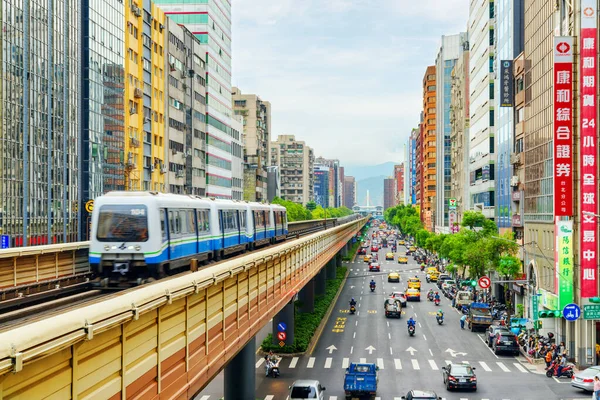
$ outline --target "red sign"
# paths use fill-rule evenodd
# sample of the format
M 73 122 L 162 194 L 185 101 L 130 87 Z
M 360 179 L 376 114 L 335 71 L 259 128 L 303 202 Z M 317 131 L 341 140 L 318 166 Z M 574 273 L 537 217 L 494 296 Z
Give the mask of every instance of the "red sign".
M 277 338 L 282 341 L 285 341 L 287 336 L 286 332 L 278 332 L 277 334 Z
M 597 214 L 598 210 L 596 198 L 598 192 L 596 172 L 597 168 L 596 156 L 598 139 L 596 131 L 597 102 L 597 43 L 596 0 L 582 0 L 581 5 L 580 65 L 580 141 L 579 145 L 580 159 L 580 219 L 581 223 L 580 232 L 580 276 L 581 296 L 585 298 L 597 296 L 597 276 L 596 272 L 598 236 L 597 219 L 593 214 Z
M 572 116 L 572 91 L 573 37 L 554 37 L 554 92 L 553 96 L 554 110 L 554 210 L 555 216 L 572 216 L 573 212 L 572 198 L 573 194 L 573 168 L 572 147 L 573 143 L 572 132 L 573 123 Z
M 483 289 L 486 289 L 490 287 L 491 283 L 490 277 L 484 276 L 480 278 L 478 282 L 479 286 Z

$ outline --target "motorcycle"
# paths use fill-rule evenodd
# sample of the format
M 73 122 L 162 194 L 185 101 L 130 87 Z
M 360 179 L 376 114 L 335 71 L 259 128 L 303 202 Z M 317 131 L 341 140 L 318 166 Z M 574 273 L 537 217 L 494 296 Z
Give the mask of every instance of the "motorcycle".
M 433 293 L 428 293 L 427 297 L 428 299 L 428 301 L 433 301 L 434 297 Z
M 421 265 L 420 270 L 423 271 L 424 271 L 425 267 L 424 265 Z
M 438 298 L 437 297 L 434 301 L 435 306 L 439 306 L 440 302 L 440 299 Z
M 372 293 L 373 292 L 375 291 L 376 285 L 370 285 L 370 289 Z
M 350 308 L 350 314 L 355 314 L 356 311 L 356 307 L 353 305 L 351 305 Z
M 444 320 L 443 314 L 442 316 L 440 315 L 436 315 L 436 320 L 438 324 L 438 325 L 442 325 Z
M 408 328 L 408 332 L 410 336 L 414 336 L 415 332 L 415 326 L 413 325 L 409 325 Z
M 546 371 L 546 376 L 550 378 L 552 377 L 556 377 L 558 372 L 558 368 L 559 364 L 557 362 L 553 362 L 550 366 Z M 573 368 L 573 364 L 568 364 L 562 369 L 561 373 L 561 377 L 566 377 L 570 379 L 573 377 L 574 373 Z
M 276 360 L 272 361 L 268 360 L 267 363 L 268 372 L 268 376 L 275 378 L 276 378 L 280 375 L 279 364 L 281 359 L 277 358 Z

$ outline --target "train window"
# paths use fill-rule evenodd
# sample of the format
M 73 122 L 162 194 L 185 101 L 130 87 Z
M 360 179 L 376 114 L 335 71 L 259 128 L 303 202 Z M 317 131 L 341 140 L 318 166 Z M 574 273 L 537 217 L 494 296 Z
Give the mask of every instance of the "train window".
M 160 216 L 161 232 L 162 236 L 162 240 L 165 241 L 167 238 L 167 231 L 165 213 L 165 209 L 159 209 Z
M 96 235 L 99 241 L 110 242 L 144 242 L 148 240 L 148 232 L 147 209 L 146 205 L 118 205 L 105 205 L 100 208 L 98 220 L 98 227 Z
M 204 210 L 197 210 L 198 222 L 198 228 L 200 235 L 207 234 L 209 230 L 208 211 Z
M 239 213 L 239 217 L 241 230 L 246 230 L 246 216 L 245 211 L 240 211 Z
M 188 233 L 195 234 L 196 234 L 196 230 L 194 214 L 194 210 L 186 210 L 188 226 Z
M 175 232 L 176 234 L 180 234 L 182 225 L 181 222 L 181 218 L 182 218 L 179 211 L 175 211 Z
M 204 230 L 207 232 L 211 231 L 210 230 L 210 213 L 207 209 L 206 211 L 203 211 L 204 217 Z
M 169 211 L 169 229 L 172 235 L 173 234 L 175 233 L 175 222 L 174 215 L 173 211 Z

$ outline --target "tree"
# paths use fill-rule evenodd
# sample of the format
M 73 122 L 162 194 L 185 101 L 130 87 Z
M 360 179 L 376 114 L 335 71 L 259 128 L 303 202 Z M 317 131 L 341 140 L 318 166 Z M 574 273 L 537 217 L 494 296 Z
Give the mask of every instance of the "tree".
M 482 235 L 488 236 L 494 234 L 496 234 L 498 230 L 496 225 L 493 221 L 486 218 L 481 212 L 471 211 L 465 211 L 462 219 L 461 226 L 467 227 L 471 230 L 475 230 L 475 228 L 481 228 L 477 230 L 484 234 Z
M 509 278 L 514 278 L 522 272 L 522 267 L 521 260 L 517 257 L 513 255 L 505 255 L 500 257 L 498 265 L 496 271 L 502 276 Z
M 310 201 L 306 203 L 306 208 L 311 212 L 315 210 L 317 206 L 316 202 L 312 201 Z

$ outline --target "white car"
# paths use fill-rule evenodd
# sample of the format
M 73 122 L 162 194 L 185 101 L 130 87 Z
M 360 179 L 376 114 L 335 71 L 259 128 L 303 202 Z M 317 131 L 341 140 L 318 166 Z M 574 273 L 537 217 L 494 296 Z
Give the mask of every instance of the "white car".
M 324 400 L 324 395 L 325 387 L 320 385 L 319 381 L 315 380 L 297 380 L 289 387 L 290 391 L 289 396 L 289 400 L 313 399 Z
M 442 284 L 442 290 L 445 290 L 452 286 L 454 286 L 456 285 L 456 281 L 454 280 L 445 280 Z

